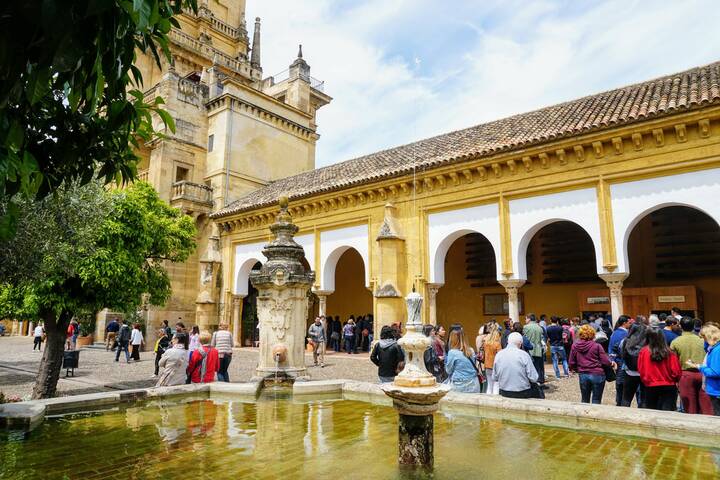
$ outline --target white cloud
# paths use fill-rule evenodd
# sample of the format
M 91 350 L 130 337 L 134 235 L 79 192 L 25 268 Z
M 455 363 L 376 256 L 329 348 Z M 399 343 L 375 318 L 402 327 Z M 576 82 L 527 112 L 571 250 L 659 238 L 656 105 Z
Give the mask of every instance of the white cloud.
M 535 1 L 488 1 L 376 0 L 361 2 L 322 0 L 249 0 L 247 18 L 262 17 L 263 67 L 266 75 L 284 70 L 292 62 L 300 42 L 313 75 L 326 81 L 326 92 L 335 99 L 318 113 L 320 139 L 317 150 L 318 167 L 414 140 L 635 82 L 717 60 L 716 45 L 720 44 L 720 11 L 712 0 L 693 0 L 681 2 L 611 0 L 603 2 Z

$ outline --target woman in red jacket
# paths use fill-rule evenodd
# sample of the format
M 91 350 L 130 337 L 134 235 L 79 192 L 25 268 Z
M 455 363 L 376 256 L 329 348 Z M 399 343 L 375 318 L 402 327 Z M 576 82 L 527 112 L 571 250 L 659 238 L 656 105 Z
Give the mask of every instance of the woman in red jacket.
M 644 386 L 645 408 L 669 411 L 675 411 L 677 407 L 677 397 L 678 391 L 676 385 L 680 379 L 682 372 L 679 360 L 676 354 L 669 349 L 662 330 L 655 328 L 651 328 L 646 331 L 647 345 L 641 349 L 638 359 L 638 370 L 642 382 Z
M 210 383 L 215 382 L 216 374 L 219 370 L 219 355 L 217 349 L 211 346 L 212 335 L 208 332 L 202 332 L 198 335 L 202 346 L 192 352 L 187 369 L 188 376 L 191 383 Z

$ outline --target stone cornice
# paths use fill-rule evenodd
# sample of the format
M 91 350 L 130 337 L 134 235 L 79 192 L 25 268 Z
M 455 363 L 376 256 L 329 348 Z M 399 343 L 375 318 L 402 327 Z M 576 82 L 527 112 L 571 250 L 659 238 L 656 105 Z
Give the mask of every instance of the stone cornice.
M 282 130 L 306 140 L 315 141 L 320 137 L 314 131 L 297 123 L 287 119 L 279 115 L 262 108 L 246 100 L 241 99 L 228 93 L 223 94 L 208 101 L 206 105 L 209 115 L 211 115 L 222 109 L 228 109 L 232 108 L 235 112 L 243 113 L 264 121 Z
M 413 176 L 409 175 L 291 200 L 290 212 L 294 218 L 318 218 L 331 212 L 360 207 L 381 206 L 388 201 L 409 200 L 414 192 L 418 199 L 434 192 L 468 189 L 469 185 L 477 186 L 543 176 L 606 163 L 617 162 L 646 155 L 682 150 L 684 145 L 699 145 L 720 138 L 720 106 L 665 118 L 549 142 L 532 148 L 516 150 L 482 158 L 468 158 L 464 161 L 420 171 Z M 224 232 L 250 230 L 273 222 L 276 205 L 232 214 L 215 220 Z M 585 180 L 589 184 L 595 180 Z

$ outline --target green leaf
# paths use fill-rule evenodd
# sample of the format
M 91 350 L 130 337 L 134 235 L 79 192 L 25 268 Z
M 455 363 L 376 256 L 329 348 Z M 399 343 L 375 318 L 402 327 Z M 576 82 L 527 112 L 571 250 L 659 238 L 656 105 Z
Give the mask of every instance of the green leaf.
M 167 128 L 174 134 L 176 130 L 175 127 L 175 123 L 173 118 L 167 111 L 157 108 L 156 112 L 160 117 Z

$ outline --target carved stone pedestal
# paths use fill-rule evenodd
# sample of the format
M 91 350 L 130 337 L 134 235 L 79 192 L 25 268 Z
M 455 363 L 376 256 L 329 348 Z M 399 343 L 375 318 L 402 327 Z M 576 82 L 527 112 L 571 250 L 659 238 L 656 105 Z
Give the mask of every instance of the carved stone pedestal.
M 399 435 L 399 449 L 398 460 L 400 465 L 412 468 L 421 468 L 432 469 L 434 465 L 434 443 L 433 439 L 434 419 L 432 415 L 418 416 L 400 414 L 398 427 Z
M 258 291 L 257 304 L 257 312 L 260 334 L 260 350 L 256 374 L 258 378 L 279 377 L 292 380 L 305 377 L 304 346 L 308 308 L 307 296 L 314 279 L 314 272 L 306 270 L 302 263 L 304 256 L 303 248 L 292 239 L 299 228 L 292 221 L 287 209 L 288 205 L 287 198 L 280 198 L 280 209 L 276 222 L 269 227 L 275 238 L 265 246 L 263 253 L 268 259 L 259 270 L 251 272 L 250 281 Z

